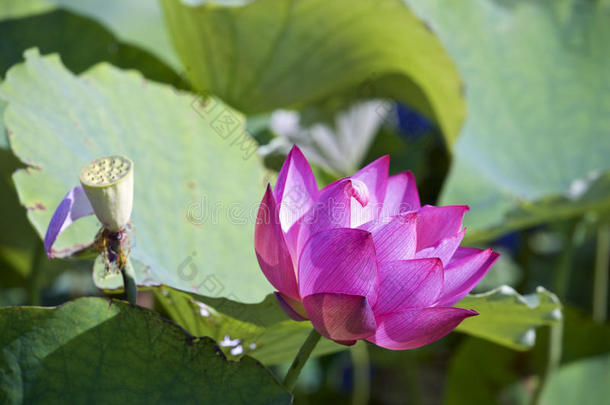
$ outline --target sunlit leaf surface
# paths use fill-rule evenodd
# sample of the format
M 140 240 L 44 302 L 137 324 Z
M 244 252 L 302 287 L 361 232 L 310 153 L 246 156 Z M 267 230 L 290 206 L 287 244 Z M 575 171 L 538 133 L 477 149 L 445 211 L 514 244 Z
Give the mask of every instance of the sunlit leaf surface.
M 488 0 L 477 2 L 457 2 L 449 0 L 406 1 L 415 13 L 430 25 L 456 63 L 465 83 L 468 115 L 455 148 L 455 158 L 441 198 L 443 203 L 469 204 L 472 210 L 466 218 L 469 229 L 468 236 L 471 240 L 489 238 L 500 232 L 563 217 L 578 215 L 589 209 L 606 209 L 610 207 L 608 182 L 601 183 L 605 191 L 594 200 L 580 199 L 597 177 L 610 169 L 610 103 L 607 95 L 610 90 L 610 53 L 607 46 L 610 41 L 610 3 L 601 1 L 510 1 Z
M 221 299 L 213 299 L 191 295 L 165 287 L 154 288 L 155 293 L 163 308 L 174 321 L 178 323 L 195 336 L 209 336 L 219 342 L 228 358 L 239 358 L 246 353 L 267 365 L 290 362 L 294 357 L 312 329 L 311 322 L 296 322 L 288 318 L 278 305 L 276 298 L 272 295 L 267 296 L 264 301 L 257 304 L 240 304 Z M 346 347 L 322 338 L 312 355 L 316 356 L 346 349 Z
M 457 307 L 473 309 L 479 312 L 478 316 L 467 319 L 458 326 L 457 330 L 466 333 L 489 340 L 496 343 L 520 350 L 526 350 L 534 345 L 536 336 L 535 329 L 540 326 L 553 324 L 558 322 L 562 319 L 561 306 L 556 296 L 540 286 L 535 293 L 522 296 L 509 286 L 503 286 L 486 293 L 469 295 L 456 304 Z
M 405 101 L 437 121 L 450 145 L 455 140 L 464 116 L 464 106 L 458 76 L 452 63 L 434 35 L 398 0 L 365 1 L 335 0 L 331 2 L 322 0 L 259 0 L 240 7 L 233 7 L 204 3 L 194 7 L 178 0 L 163 0 L 169 29 L 187 76 L 196 88 L 216 95 L 245 113 L 263 112 L 283 107 L 317 102 L 340 95 L 347 98 L 395 98 Z
M 227 296 L 236 301 L 259 302 L 272 288 L 258 269 L 252 245 L 255 214 L 265 186 L 263 168 L 255 154 L 256 144 L 243 130 L 243 120 L 237 113 L 214 99 L 204 104 L 201 98 L 147 80 L 135 72 L 124 72 L 106 64 L 98 65 L 78 77 L 64 68 L 57 56 L 40 57 L 34 50 L 27 54 L 27 62 L 10 69 L 0 91 L 0 97 L 9 103 L 4 116 L 13 151 L 29 168 L 16 172 L 14 179 L 21 202 L 28 210 L 28 217 L 40 235 L 44 235 L 52 213 L 67 191 L 78 183 L 78 174 L 85 164 L 97 157 L 112 154 L 122 154 L 132 159 L 135 165 L 135 193 L 131 258 L 140 263 L 141 272 L 138 281 L 143 284 L 163 283 L 174 287 L 208 296 Z M 91 243 L 99 225 L 93 216 L 80 221 L 58 240 L 55 248 L 58 255 L 69 254 Z

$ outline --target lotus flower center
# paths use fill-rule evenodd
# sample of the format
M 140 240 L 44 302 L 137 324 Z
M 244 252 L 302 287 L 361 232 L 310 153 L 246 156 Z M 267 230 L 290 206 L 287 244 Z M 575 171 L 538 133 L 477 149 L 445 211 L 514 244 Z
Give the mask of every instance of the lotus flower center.
M 345 188 L 345 192 L 348 197 L 354 197 L 359 203 L 363 208 L 367 205 L 369 201 L 369 191 L 367 186 L 361 181 L 352 179 L 346 184 Z
M 80 177 L 82 182 L 88 185 L 95 186 L 106 186 L 117 182 L 127 175 L 131 168 L 131 162 L 126 158 L 119 156 L 110 156 L 97 159 L 88 164 L 82 171 Z

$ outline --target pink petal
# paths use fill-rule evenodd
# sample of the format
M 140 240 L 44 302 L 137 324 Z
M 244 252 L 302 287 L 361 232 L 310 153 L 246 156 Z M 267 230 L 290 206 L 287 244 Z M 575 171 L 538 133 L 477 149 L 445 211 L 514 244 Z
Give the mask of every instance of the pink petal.
M 71 189 L 65 196 L 56 209 L 51 219 L 46 232 L 44 240 L 44 248 L 46 253 L 49 258 L 53 258 L 54 254 L 52 250 L 52 246 L 59 235 L 65 231 L 73 222 L 82 217 L 94 214 L 93 209 L 81 185 Z
M 292 257 L 293 261 L 294 268 L 297 268 L 298 264 L 299 251 L 298 250 L 298 239 L 300 230 L 302 225 L 301 221 L 297 221 L 297 222 L 293 224 L 288 231 L 284 231 L 284 235 L 285 241 L 289 251 L 290 256 Z
M 304 308 L 302 302 L 288 297 L 279 292 L 273 292 L 280 306 L 285 313 L 292 319 L 296 321 L 304 321 L 308 319 Z
M 274 196 L 276 201 L 280 207 L 280 217 L 283 231 L 287 232 L 290 227 L 309 210 L 318 195 L 318 190 L 315 178 L 311 169 L 306 159 L 298 147 L 295 145 L 287 156 L 281 169 L 274 190 Z
M 417 251 L 436 245 L 441 240 L 453 236 L 462 229 L 462 219 L 466 211 L 469 209 L 468 206 L 460 206 L 456 205 L 439 207 L 426 205 L 418 211 L 418 223 L 417 230 L 418 236 L 417 247 Z
M 364 339 L 370 336 L 375 332 L 376 326 L 375 318 L 372 310 L 366 298 L 362 296 L 334 293 L 321 293 L 307 296 L 304 300 L 304 305 L 308 315 L 315 329 L 322 335 L 327 338 L 346 344 L 352 344 L 354 340 Z
M 350 219 L 352 192 L 354 189 L 349 178 L 344 178 L 328 185 L 321 191 L 321 195 L 310 209 L 297 224 L 300 228 L 298 234 L 298 249 L 297 249 L 299 256 L 303 247 L 307 242 L 311 236 L 325 230 L 337 228 L 350 228 Z
M 368 298 L 373 306 L 376 296 L 376 282 L 377 268 L 374 244 L 370 233 L 358 229 L 340 228 L 321 232 L 313 236 L 305 246 L 300 258 L 298 272 L 300 293 L 302 298 L 319 293 L 338 293 L 363 296 Z
M 351 226 L 355 227 L 379 217 L 382 208 L 386 193 L 388 179 L 389 163 L 389 156 L 383 156 L 366 166 L 351 177 L 351 179 L 361 181 L 368 189 L 369 193 L 368 204 L 361 204 L 357 201 L 352 201 Z
M 477 283 L 481 280 L 500 255 L 490 249 L 482 250 L 467 248 L 460 248 L 465 250 L 456 255 L 458 258 L 451 261 L 445 270 L 445 281 L 443 289 L 441 293 L 438 305 L 448 306 L 453 305 L 459 301 L 475 287 Z M 471 254 L 467 256 L 461 256 L 465 251 L 469 251 Z
M 450 307 L 428 307 L 419 309 L 409 308 L 402 311 L 382 316 L 377 318 L 378 327 L 374 336 L 366 339 L 379 346 L 393 350 L 414 349 L 431 343 L 443 337 L 457 327 L 465 318 L 476 315 L 476 311 L 466 309 Z
M 364 224 L 358 228 L 371 232 L 375 244 L 376 254 L 378 263 L 400 260 L 406 260 L 414 258 L 417 241 L 417 214 L 413 212 L 391 217 L 382 217 Z
M 481 252 L 481 249 L 466 247 L 458 247 L 458 248 L 451 259 L 450 262 L 452 262 L 459 259 Z
M 419 210 L 420 206 L 420 201 L 414 175 L 409 171 L 390 176 L 388 180 L 387 189 L 383 206 L 382 216 L 394 216 L 406 212 Z
M 441 261 L 435 258 L 399 261 L 380 264 L 378 270 L 379 284 L 377 301 L 374 307 L 375 315 L 381 315 L 393 312 L 400 307 L 407 307 L 420 308 L 434 304 L 443 288 L 443 267 Z
M 433 246 L 420 250 L 415 254 L 415 258 L 425 258 L 434 257 L 438 258 L 442 261 L 443 265 L 447 265 L 459 246 L 465 234 L 465 228 L 463 230 L 452 236 L 441 240 Z
M 292 259 L 288 251 L 280 223 L 278 208 L 276 203 L 270 186 L 269 185 L 259 208 L 255 230 L 255 249 L 257 258 L 260 266 L 266 277 L 273 286 L 282 293 L 290 297 L 297 299 L 299 298 L 295 272 Z

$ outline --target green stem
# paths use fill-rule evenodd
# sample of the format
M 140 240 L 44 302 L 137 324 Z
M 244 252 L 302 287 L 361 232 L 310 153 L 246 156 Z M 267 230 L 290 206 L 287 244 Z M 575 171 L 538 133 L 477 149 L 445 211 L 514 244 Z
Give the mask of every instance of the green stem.
M 563 234 L 565 239 L 563 249 L 560 254 L 554 274 L 553 286 L 553 290 L 561 300 L 565 299 L 570 282 L 573 256 L 575 244 L 575 235 L 578 223 L 578 220 L 569 220 L 567 224 L 567 228 Z
M 539 404 L 540 395 L 545 385 L 551 376 L 558 368 L 560 364 L 562 352 L 563 333 L 564 322 L 562 318 L 558 323 L 550 327 L 549 342 L 547 354 L 547 362 L 545 370 L 542 376 L 535 393 L 534 394 L 534 404 Z
M 312 330 L 301 347 L 288 371 L 284 380 L 284 386 L 290 391 L 292 391 L 300 374 L 303 367 L 307 361 L 316 345 L 322 336 L 314 329 Z
M 128 259 L 125 265 L 121 270 L 126 300 L 132 305 L 136 305 L 137 297 L 137 287 L 134 269 L 129 259 Z
M 418 360 L 416 351 L 405 351 L 404 355 L 404 370 L 405 368 L 404 376 L 409 395 L 410 402 L 414 405 L 421 405 L 423 402 L 422 397 L 420 377 L 418 366 Z
M 362 341 L 351 347 L 350 351 L 354 373 L 353 381 L 354 387 L 352 395 L 352 405 L 364 405 L 368 404 L 370 395 L 370 380 L 369 376 L 370 362 L 368 350 L 368 347 L 364 341 Z
M 35 245 L 31 264 L 30 273 L 28 276 L 27 283 L 28 305 L 36 306 L 40 304 L 40 281 L 42 262 L 44 254 L 44 249 L 42 241 L 38 238 Z
M 595 263 L 593 293 L 593 320 L 599 323 L 603 323 L 607 318 L 608 287 L 610 259 L 610 223 L 604 222 L 599 225 L 597 241 L 597 253 Z
M 113 232 L 103 228 L 100 235 L 98 232 L 98 237 L 108 240 L 109 244 L 109 248 L 115 256 L 113 260 L 121 273 L 123 281 L 124 293 L 125 298 L 130 304 L 135 305 L 137 304 L 137 286 L 135 272 L 129 258 L 129 250 L 127 229 L 123 229 L 117 232 Z

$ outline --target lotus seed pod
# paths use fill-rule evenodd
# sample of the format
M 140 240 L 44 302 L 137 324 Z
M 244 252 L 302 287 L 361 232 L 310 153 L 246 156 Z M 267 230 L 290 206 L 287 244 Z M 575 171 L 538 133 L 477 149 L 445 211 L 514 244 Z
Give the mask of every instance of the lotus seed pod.
M 81 171 L 80 181 L 97 217 L 106 229 L 116 232 L 124 228 L 129 222 L 133 204 L 133 163 L 130 159 L 120 156 L 107 156 L 92 161 Z

